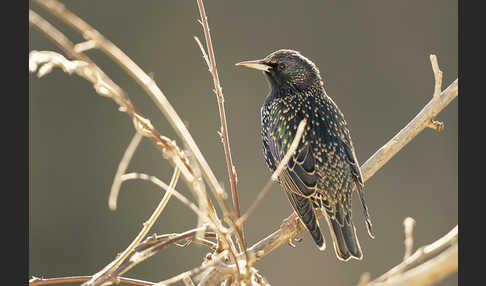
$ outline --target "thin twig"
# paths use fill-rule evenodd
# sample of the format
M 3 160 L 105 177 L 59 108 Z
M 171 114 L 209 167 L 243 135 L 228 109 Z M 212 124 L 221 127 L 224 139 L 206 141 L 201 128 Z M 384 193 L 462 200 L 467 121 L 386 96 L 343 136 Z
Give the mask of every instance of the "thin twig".
M 151 216 L 147 221 L 143 223 L 143 227 L 141 231 L 127 248 L 110 263 L 92 277 L 93 278 L 86 282 L 85 283 L 89 285 L 94 281 L 98 281 L 101 286 L 112 281 L 111 279 L 116 279 L 116 277 L 111 277 L 112 272 L 121 264 L 128 258 L 131 253 L 147 234 L 162 212 L 165 208 L 167 204 L 173 193 L 171 191 L 167 191 L 157 207 Z M 168 188 L 170 190 L 174 189 L 178 181 L 180 175 L 180 171 L 176 166 Z
M 273 182 L 277 181 L 280 174 L 286 166 L 291 157 L 295 152 L 297 148 L 305 130 L 306 123 L 306 119 L 303 119 L 299 124 L 296 133 L 290 146 L 287 152 L 270 178 L 265 185 L 265 186 L 247 210 L 245 214 L 238 219 L 236 223 L 238 225 L 242 225 L 244 222 L 259 204 L 263 198 L 269 190 Z
M 374 154 L 364 163 L 361 169 L 364 181 L 366 181 L 370 178 L 400 150 L 422 131 L 427 127 L 430 121 L 458 95 L 458 79 L 456 79 L 441 93 L 439 97 L 431 100 L 429 102 L 405 127 Z
M 416 221 L 412 218 L 410 217 L 406 217 L 403 222 L 405 238 L 404 242 L 405 248 L 404 256 L 404 260 L 408 258 L 411 254 L 413 250 L 413 229 L 415 225 Z
M 433 98 L 438 98 L 440 95 L 441 91 L 443 74 L 441 70 L 439 68 L 438 61 L 436 55 L 432 54 L 430 55 L 430 59 L 434 75 L 435 82 L 434 87 L 434 91 Z
M 457 224 L 454 228 L 445 235 L 436 241 L 428 245 L 419 248 L 411 255 L 401 263 L 397 265 L 373 281 L 377 282 L 384 281 L 397 274 L 401 273 L 412 266 L 434 255 L 450 245 L 457 242 L 458 236 L 458 227 Z
M 159 241 L 157 241 L 157 238 L 150 237 L 143 242 L 138 245 L 132 252 L 128 258 L 108 275 L 108 278 L 115 280 L 121 275 L 122 275 L 135 266 L 140 263 L 151 257 L 170 245 L 174 245 L 184 247 L 188 245 L 188 243 L 182 245 L 178 244 L 180 240 L 193 241 L 199 243 L 205 244 L 209 242 L 212 248 L 214 249 L 215 245 L 213 242 L 206 241 L 202 242 L 202 240 L 195 238 L 196 233 L 205 230 L 207 226 L 204 226 L 199 228 L 193 229 L 179 234 L 175 234 L 170 238 Z
M 372 282 L 365 285 L 367 286 L 425 286 L 432 285 L 439 282 L 449 275 L 457 271 L 458 265 L 458 245 L 457 242 L 440 254 L 426 262 L 400 275 L 395 276 L 386 281 Z
M 189 277 L 191 276 L 187 276 L 182 279 L 185 285 L 186 286 L 195 286 L 195 285 L 191 278 Z
M 88 281 L 93 276 L 72 276 L 70 277 L 44 278 L 32 277 L 29 281 L 29 286 L 51 285 L 54 284 L 76 283 Z M 151 286 L 155 284 L 154 282 L 150 282 L 136 279 L 122 277 L 118 277 L 118 281 L 120 282 L 138 286 Z
M 187 206 L 198 216 L 205 216 L 198 207 L 187 198 L 179 192 L 173 188 L 171 188 L 162 181 L 156 177 L 143 173 L 135 172 L 127 173 L 121 176 L 121 180 L 124 181 L 133 180 L 138 179 L 148 181 L 154 184 L 167 192 L 171 191 L 173 196 Z
M 177 282 L 181 280 L 185 277 L 194 275 L 202 271 L 219 263 L 229 254 L 228 250 L 225 250 L 220 253 L 216 255 L 213 256 L 211 260 L 207 262 L 200 266 L 194 268 L 190 270 L 186 271 L 168 279 L 159 282 L 154 285 L 156 286 L 160 286 L 172 284 Z
M 130 173 L 122 175 L 122 180 L 138 179 L 147 180 L 164 189 L 168 192 L 172 192 L 175 197 L 179 200 L 185 204 L 199 216 L 203 216 L 204 215 L 199 209 L 196 205 L 191 202 L 184 196 L 178 192 L 173 188 L 169 190 L 168 186 L 156 177 L 141 173 Z M 228 252 L 234 262 L 238 261 L 236 254 L 236 250 L 229 243 L 229 231 L 225 229 L 219 224 L 212 217 L 208 217 L 209 222 L 211 227 L 216 230 L 220 234 L 217 238 L 223 240 L 227 244 L 228 248 Z M 238 264 L 236 268 L 239 274 L 240 270 Z
M 200 166 L 204 176 L 213 192 L 220 194 L 225 197 L 225 192 L 218 183 L 218 181 L 198 147 L 185 125 L 165 96 L 150 76 L 148 75 L 122 51 L 115 45 L 87 23 L 69 10 L 59 1 L 51 0 L 36 0 L 35 2 L 39 4 L 61 20 L 70 25 L 82 34 L 85 39 L 96 42 L 96 47 L 109 56 L 133 77 L 147 93 L 165 116 L 180 138 L 185 141 Z M 189 184 L 194 181 L 188 180 Z M 184 169 L 181 170 L 184 175 Z
M 442 81 L 442 72 L 439 71 L 436 57 L 432 55 L 431 59 L 435 77 L 435 86 L 433 98 L 429 102 L 405 127 L 364 163 L 361 169 L 364 181 L 368 180 L 372 176 L 400 150 L 425 128 L 430 126 L 430 122 L 432 122 L 438 113 L 454 99 L 458 94 L 458 78 L 445 90 L 441 94 L 440 89 Z
M 215 92 L 216 93 L 220 118 L 221 130 L 220 136 L 223 143 L 228 173 L 230 180 L 232 195 L 234 210 L 235 208 L 236 219 L 240 218 L 240 211 L 238 195 L 236 184 L 237 180 L 236 171 L 232 160 L 229 141 L 229 137 L 224 106 L 224 99 L 216 65 L 216 63 L 208 21 L 203 2 L 202 0 L 197 0 L 198 7 L 204 32 L 208 55 L 202 50 L 203 55 L 206 60 L 209 59 L 210 66 L 208 66 L 212 75 Z M 234 218 L 226 205 L 224 199 L 220 199 L 225 216 L 229 219 L 232 227 L 236 227 L 236 234 L 238 245 L 241 251 L 243 251 L 246 261 L 246 272 L 248 272 L 248 255 L 246 251 L 246 243 L 243 232 L 243 228 L 236 225 Z M 238 261 L 234 261 L 238 270 L 239 269 L 239 265 Z M 200 41 L 197 41 L 200 47 L 202 47 Z M 217 197 L 220 194 L 216 194 Z
M 225 191 L 219 184 L 213 173 L 187 129 L 185 125 L 167 99 L 150 76 L 149 76 L 114 44 L 106 39 L 97 31 L 76 15 L 65 8 L 63 4 L 54 0 L 36 0 L 36 2 L 53 14 L 80 32 L 86 40 L 91 40 L 96 42 L 96 47 L 108 55 L 131 75 L 144 89 L 151 97 L 157 106 L 164 114 L 178 135 L 190 149 L 201 168 L 204 177 L 207 181 L 216 198 L 218 203 L 223 210 L 228 209 L 225 199 L 226 195 Z M 156 146 L 162 146 L 166 152 L 170 151 L 168 157 L 174 160 L 176 165 L 179 167 L 188 184 L 193 188 L 200 186 L 200 183 L 190 170 L 185 157 L 181 156 L 176 144 L 172 141 L 166 141 Z M 147 135 L 152 134 L 151 139 L 159 140 L 160 135 L 156 133 L 148 120 L 141 116 L 133 116 L 141 126 L 140 131 Z M 236 258 L 236 250 L 233 241 L 227 236 L 223 235 L 217 241 L 224 240 L 229 249 L 231 257 Z M 242 241 L 242 234 L 237 232 L 238 241 Z M 231 212 L 226 212 L 232 223 Z M 223 226 L 219 225 L 217 230 L 221 230 Z M 92 286 L 98 285 L 94 282 Z M 170 148 L 165 148 L 168 144 Z
M 199 239 L 196 236 L 190 235 L 186 237 L 182 237 L 187 231 L 183 233 L 174 233 L 159 235 L 154 234 L 148 237 L 135 248 L 134 251 L 140 251 L 161 243 L 166 243 L 167 241 L 175 239 L 180 240 L 186 240 L 186 243 L 180 245 L 178 241 L 173 242 L 175 245 L 181 247 L 185 247 L 191 243 L 194 242 L 204 245 L 214 250 L 217 246 L 216 243 L 205 238 L 216 238 L 216 233 L 208 231 L 206 226 L 202 226 L 189 231 L 204 233 L 203 234 L 203 238 Z
M 203 2 L 202 0 L 197 0 L 200 15 L 205 37 L 210 66 L 208 66 L 213 78 L 213 82 L 217 99 L 220 118 L 221 130 L 221 134 L 220 134 L 224 149 L 228 173 L 230 181 L 233 201 L 233 203 L 237 220 L 240 216 L 240 212 L 238 194 L 236 185 L 237 181 L 235 168 L 232 160 L 229 141 L 229 135 L 226 120 L 226 116 L 224 106 L 224 99 L 216 65 L 216 61 L 211 38 L 209 26 Z M 207 63 L 208 56 L 204 52 L 204 48 L 202 50 Z
M 91 40 L 87 40 L 89 41 L 82 42 L 75 45 L 74 48 L 76 52 L 81 53 L 89 50 L 92 49 L 96 48 L 96 42 Z
M 44 64 L 42 75 L 50 71 L 54 64 L 59 66 L 69 73 L 73 72 L 92 82 L 94 87 L 98 94 L 113 99 L 120 106 L 119 110 L 127 113 L 132 116 L 135 128 L 145 136 L 150 137 L 155 144 L 173 164 L 178 165 L 187 181 L 190 182 L 195 181 L 186 159 L 175 143 L 175 142 L 163 136 L 151 125 L 150 121 L 140 112 L 135 107 L 128 98 L 120 87 L 116 84 L 88 57 L 82 53 L 76 51 L 71 41 L 62 33 L 40 16 L 33 11 L 29 9 L 29 23 L 47 35 L 54 43 L 62 48 L 69 56 L 79 61 L 71 61 L 77 64 L 72 64 L 61 55 L 57 53 L 48 51 L 44 52 L 32 51 L 29 55 L 29 68 L 32 73 L 39 64 Z M 68 71 L 67 67 L 73 67 Z
M 129 144 L 118 166 L 118 168 L 115 174 L 113 183 L 110 192 L 108 200 L 108 205 L 111 210 L 116 210 L 117 206 L 117 201 L 119 192 L 122 182 L 121 176 L 125 173 L 129 163 L 131 160 L 140 142 L 143 137 L 137 132 L 132 139 Z

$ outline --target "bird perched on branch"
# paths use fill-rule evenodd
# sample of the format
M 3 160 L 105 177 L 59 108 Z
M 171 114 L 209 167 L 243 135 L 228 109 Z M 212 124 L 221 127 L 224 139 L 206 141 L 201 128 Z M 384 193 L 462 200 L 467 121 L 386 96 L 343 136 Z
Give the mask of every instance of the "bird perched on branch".
M 363 207 L 368 234 L 374 239 L 372 227 L 364 197 L 363 187 L 364 183 L 347 124 L 342 113 L 332 99 L 326 94 L 320 74 L 316 65 L 297 51 L 282 49 L 274 52 L 260 60 L 240 62 L 235 65 L 262 70 L 272 88 L 261 109 L 261 131 L 265 161 L 273 172 L 287 152 L 296 134 L 297 127 L 302 120 L 306 118 L 306 127 L 297 149 L 279 176 L 279 181 L 295 212 L 306 227 L 319 249 L 324 250 L 326 245 L 319 227 L 317 212 L 321 212 L 328 223 L 335 251 L 338 259 L 346 261 L 352 258 L 361 260 L 363 256 L 354 225 L 351 219 L 352 193 L 355 189 L 358 193 Z

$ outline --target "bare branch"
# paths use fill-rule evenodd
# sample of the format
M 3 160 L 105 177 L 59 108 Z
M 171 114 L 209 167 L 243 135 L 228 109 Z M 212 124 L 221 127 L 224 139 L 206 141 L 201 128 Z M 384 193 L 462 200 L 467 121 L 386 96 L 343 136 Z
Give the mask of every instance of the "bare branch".
M 430 59 L 432 67 L 434 74 L 435 81 L 433 98 L 437 98 L 440 96 L 442 84 L 442 76 L 443 76 L 442 72 L 439 68 L 438 61 L 436 55 L 432 54 L 430 55 Z
M 458 245 L 456 241 L 451 247 L 432 259 L 400 275 L 393 277 L 386 281 L 374 282 L 365 285 L 367 286 L 428 286 L 437 283 L 449 275 L 457 271 L 458 265 Z
M 413 250 L 413 229 L 415 225 L 416 221 L 412 218 L 410 217 L 406 217 L 403 222 L 405 238 L 404 242 L 405 248 L 404 256 L 404 260 L 408 258 L 411 254 Z
M 159 204 L 151 216 L 147 221 L 143 223 L 143 227 L 141 231 L 127 248 L 110 263 L 97 273 L 91 279 L 84 283 L 90 284 L 90 281 L 98 281 L 99 285 L 110 284 L 118 277 L 112 275 L 113 271 L 128 258 L 131 253 L 147 234 L 166 206 L 168 202 L 172 195 L 172 191 L 167 191 Z M 176 166 L 169 186 L 169 190 L 174 189 L 178 181 L 180 175 L 180 171 Z
M 381 276 L 374 280 L 377 282 L 385 281 L 391 277 L 401 273 L 412 266 L 424 260 L 441 251 L 445 248 L 454 243 L 457 242 L 458 236 L 458 226 L 456 225 L 452 230 L 442 237 L 433 243 L 422 247 L 418 249 L 410 256 L 401 263 L 397 265 Z
M 151 176 L 147 174 L 135 172 L 131 172 L 133 173 L 128 173 L 121 176 L 121 180 L 124 181 L 139 179 L 142 180 L 149 181 L 167 192 L 171 192 L 177 199 L 187 206 L 199 216 L 205 216 L 205 214 L 193 203 L 183 195 L 179 192 L 174 189 L 175 188 L 170 189 L 168 185 L 167 185 L 155 176 Z
M 204 263 L 200 266 L 184 272 L 177 275 L 171 278 L 159 282 L 154 285 L 158 286 L 162 286 L 172 284 L 177 282 L 181 280 L 185 277 L 194 275 L 204 270 L 214 266 L 219 263 L 223 268 L 227 266 L 224 265 L 219 262 L 223 261 L 228 254 L 229 253 L 226 249 L 220 253 L 216 255 L 213 255 L 210 260 Z
M 48 285 L 57 284 L 74 283 L 83 282 L 87 281 L 93 277 L 91 276 L 73 276 L 69 277 L 46 278 L 32 277 L 29 281 L 29 286 L 33 286 Z M 118 277 L 118 281 L 120 282 L 138 286 L 150 286 L 156 283 L 136 279 L 120 277 Z
M 71 58 L 75 58 L 83 61 L 89 63 L 93 63 L 90 58 L 80 52 L 76 51 L 74 44 L 62 33 L 48 22 L 39 15 L 32 10 L 29 10 L 29 23 L 37 29 L 42 32 L 59 47 Z
M 126 171 L 128 165 L 132 158 L 134 153 L 138 146 L 143 136 L 137 132 L 132 139 L 125 152 L 120 162 L 114 178 L 108 201 L 109 208 L 112 210 L 116 210 L 117 206 L 117 202 L 118 196 L 122 181 L 122 176 Z
M 114 280 L 135 266 L 156 254 L 168 246 L 173 245 L 184 247 L 193 241 L 201 244 L 210 246 L 213 250 L 216 246 L 214 242 L 202 239 L 198 239 L 195 237 L 197 232 L 205 231 L 206 226 L 204 226 L 199 228 L 193 229 L 180 234 L 176 234 L 159 236 L 154 235 L 148 238 L 137 246 L 126 260 L 110 273 L 107 276 L 107 281 Z M 186 240 L 186 243 L 182 245 L 178 243 L 183 240 Z M 209 232 L 207 236 L 210 236 Z
M 195 286 L 194 282 L 192 280 L 189 276 L 187 276 L 183 278 L 183 283 L 184 281 L 185 286 Z
M 193 154 L 196 160 L 201 167 L 204 176 L 213 192 L 224 195 L 225 193 L 198 147 L 183 122 L 165 96 L 150 76 L 148 75 L 122 51 L 115 45 L 87 23 L 69 10 L 61 3 L 55 0 L 36 0 L 36 2 L 63 21 L 71 26 L 82 34 L 85 39 L 94 41 L 100 50 L 109 56 L 133 77 L 143 88 L 149 95 L 159 109 L 165 116 L 178 135 L 187 145 Z M 195 181 L 185 178 L 190 183 Z M 181 168 L 183 175 L 185 171 Z
M 238 194 L 236 184 L 236 174 L 230 151 L 229 137 L 224 106 L 224 99 L 218 73 L 216 63 L 209 26 L 203 2 L 202 0 L 197 0 L 200 15 L 205 37 L 207 49 L 209 56 L 201 49 L 206 60 L 209 59 L 210 66 L 208 65 L 210 71 L 212 75 L 215 92 L 217 96 L 218 107 L 219 111 L 221 128 L 221 134 L 220 134 L 224 148 L 227 167 L 227 169 L 230 181 L 233 201 L 233 203 L 237 220 L 240 216 L 240 212 Z M 245 249 L 244 245 L 240 245 L 240 249 Z M 196 40 L 201 48 L 202 48 L 200 41 Z
M 59 18 L 79 31 L 85 39 L 95 41 L 98 48 L 109 56 L 126 70 L 145 90 L 151 97 L 159 109 L 161 110 L 177 133 L 184 141 L 193 154 L 195 159 L 200 166 L 204 177 L 214 193 L 220 207 L 224 210 L 228 209 L 225 200 L 226 194 L 219 184 L 217 180 L 186 127 L 155 82 L 115 45 L 106 39 L 97 31 L 84 21 L 64 7 L 64 5 L 54 0 L 36 0 L 40 5 Z M 173 141 L 165 141 L 164 144 L 171 143 L 169 151 L 176 151 L 175 154 L 171 154 L 167 157 L 174 159 L 175 163 L 180 169 L 184 177 L 190 186 L 194 188 L 199 182 L 190 170 L 185 157 L 177 156 L 179 150 Z M 143 127 L 143 131 L 151 131 L 152 138 L 159 139 L 160 135 L 155 133 L 151 126 L 146 126 L 146 122 L 142 116 L 133 116 Z M 236 260 L 236 250 L 233 242 L 230 237 L 223 236 L 217 240 L 224 240 L 230 251 L 230 255 Z M 245 247 L 242 235 L 238 230 L 237 235 L 238 241 Z M 226 212 L 227 216 L 234 225 L 231 212 Z M 218 229 L 222 230 L 222 225 L 218 225 Z M 93 283 L 93 286 L 98 284 Z
M 365 162 L 361 168 L 364 181 L 366 181 L 370 178 L 385 164 L 399 151 L 424 129 L 426 127 L 428 127 L 430 121 L 458 95 L 458 78 L 449 87 L 442 92 L 438 98 L 433 98 L 409 123 L 397 134 L 382 147 Z

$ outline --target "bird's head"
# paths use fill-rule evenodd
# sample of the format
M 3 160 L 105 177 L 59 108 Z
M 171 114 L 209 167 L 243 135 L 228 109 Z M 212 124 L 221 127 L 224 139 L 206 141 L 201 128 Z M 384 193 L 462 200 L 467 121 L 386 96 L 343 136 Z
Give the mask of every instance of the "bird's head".
M 242 66 L 263 71 L 273 88 L 293 88 L 301 90 L 309 88 L 315 88 L 322 87 L 322 80 L 319 71 L 314 63 L 300 53 L 293 50 L 283 49 L 274 52 L 262 59 L 258 60 L 241 62 L 236 64 L 236 66 Z

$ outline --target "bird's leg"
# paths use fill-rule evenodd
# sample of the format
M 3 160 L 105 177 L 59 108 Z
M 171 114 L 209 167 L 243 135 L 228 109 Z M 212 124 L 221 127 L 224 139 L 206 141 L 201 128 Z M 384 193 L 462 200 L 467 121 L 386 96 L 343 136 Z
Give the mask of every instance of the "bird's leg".
M 291 212 L 293 213 L 288 217 L 283 220 L 281 226 L 280 224 L 280 229 L 281 229 L 287 226 L 298 223 L 298 220 L 299 218 L 295 212 Z M 292 240 L 292 238 L 291 237 L 288 241 L 289 246 L 290 246 L 294 248 L 296 247 Z M 294 240 L 297 242 L 300 242 L 304 239 L 301 237 L 296 237 Z

